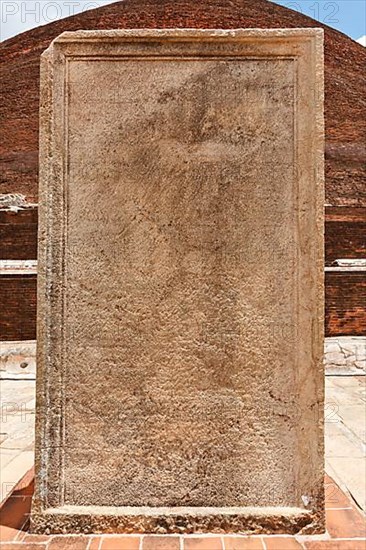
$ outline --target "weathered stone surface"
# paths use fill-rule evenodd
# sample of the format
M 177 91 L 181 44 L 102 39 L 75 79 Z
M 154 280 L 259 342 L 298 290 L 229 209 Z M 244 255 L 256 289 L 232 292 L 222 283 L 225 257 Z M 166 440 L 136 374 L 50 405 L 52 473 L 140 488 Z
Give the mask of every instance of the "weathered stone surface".
M 207 531 L 290 532 L 322 529 L 323 473 L 322 415 L 323 299 L 323 85 L 322 30 L 227 31 L 160 30 L 64 33 L 43 56 L 42 77 L 38 370 L 37 483 L 32 526 L 37 531 L 90 530 L 141 532 Z

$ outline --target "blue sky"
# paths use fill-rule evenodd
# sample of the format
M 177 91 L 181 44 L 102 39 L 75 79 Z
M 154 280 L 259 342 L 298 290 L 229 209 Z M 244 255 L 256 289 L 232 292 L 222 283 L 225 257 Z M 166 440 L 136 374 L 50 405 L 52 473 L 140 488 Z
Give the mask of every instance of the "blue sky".
M 356 40 L 366 34 L 366 0 L 337 0 L 333 1 L 329 0 L 271 0 L 276 3 L 289 8 L 296 10 L 344 33 Z
M 110 0 L 0 0 L 1 13 L 0 26 L 0 38 L 3 40 L 34 27 L 48 23 L 60 18 L 75 14 L 85 10 L 105 5 L 113 2 Z M 354 39 L 358 39 L 366 34 L 366 0 L 271 0 L 276 3 L 301 12 L 343 32 Z

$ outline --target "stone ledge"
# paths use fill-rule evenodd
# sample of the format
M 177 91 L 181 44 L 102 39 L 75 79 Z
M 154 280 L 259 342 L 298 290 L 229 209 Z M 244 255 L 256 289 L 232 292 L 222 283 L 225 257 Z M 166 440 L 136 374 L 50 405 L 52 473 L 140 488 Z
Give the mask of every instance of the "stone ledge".
M 175 507 L 124 507 L 64 506 L 59 508 L 48 509 L 43 512 L 33 511 L 31 519 L 31 531 L 36 534 L 89 533 L 122 533 L 126 534 L 137 533 L 141 534 L 146 533 L 166 534 L 177 533 L 216 533 L 271 534 L 324 533 L 324 511 L 315 512 L 301 508 L 285 507 L 242 507 L 225 508 Z
M 325 339 L 324 362 L 327 375 L 364 375 L 366 372 L 366 337 L 351 337 L 329 337 Z
M 0 194 L 0 210 L 4 210 L 12 212 L 18 212 L 19 210 L 30 209 L 34 208 L 38 206 L 37 204 L 27 201 L 26 196 L 20 193 L 8 193 L 4 194 Z
M 22 341 L 18 341 L 0 342 L 0 379 L 35 379 L 36 375 L 36 341 L 32 340 L 26 340 Z
M 7 275 L 20 274 L 18 275 L 26 274 L 37 275 L 37 260 L 0 260 L 0 275 Z

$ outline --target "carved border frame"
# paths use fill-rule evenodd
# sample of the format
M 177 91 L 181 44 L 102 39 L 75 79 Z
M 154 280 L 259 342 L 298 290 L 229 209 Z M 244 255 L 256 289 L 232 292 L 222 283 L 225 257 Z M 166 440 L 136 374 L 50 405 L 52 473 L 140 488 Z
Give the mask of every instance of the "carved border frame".
M 36 491 L 33 503 L 32 524 L 36 531 L 95 530 L 99 524 L 112 526 L 115 531 L 127 531 L 137 524 L 136 512 L 131 515 L 125 510 L 97 512 L 97 523 L 89 518 L 93 511 L 64 505 L 63 447 L 65 423 L 64 367 L 67 350 L 63 318 L 67 286 L 65 258 L 67 223 L 68 134 L 67 129 L 68 99 L 68 65 L 74 59 L 135 58 L 224 59 L 292 59 L 295 64 L 296 91 L 295 136 L 295 164 L 297 188 L 298 268 L 298 291 L 297 316 L 304 328 L 298 335 L 298 385 L 310 385 L 314 394 L 313 410 L 308 410 L 308 401 L 299 397 L 301 413 L 299 431 L 306 440 L 299 439 L 299 456 L 305 457 L 297 470 L 298 509 L 261 509 L 209 510 L 201 517 L 223 517 L 229 514 L 231 529 L 252 532 L 251 522 L 257 523 L 256 532 L 268 532 L 267 522 L 270 517 L 276 517 L 280 532 L 295 532 L 302 529 L 317 533 L 323 526 L 323 323 L 323 278 L 324 170 L 323 161 L 324 139 L 323 106 L 324 94 L 323 71 L 323 31 L 319 29 L 247 29 L 227 30 L 159 29 L 151 30 L 85 31 L 67 32 L 56 38 L 41 59 L 41 96 L 39 246 L 37 350 L 36 481 Z M 311 509 L 301 506 L 301 496 L 309 493 L 306 479 L 315 468 L 319 481 Z M 154 532 L 157 528 L 155 511 L 145 511 L 142 531 Z M 193 509 L 178 512 L 191 518 L 198 511 Z M 196 530 L 205 530 L 202 521 L 198 521 Z M 302 366 L 308 364 L 311 355 L 311 372 Z M 288 517 L 284 522 L 278 521 L 278 515 Z M 306 292 L 299 287 L 307 280 Z

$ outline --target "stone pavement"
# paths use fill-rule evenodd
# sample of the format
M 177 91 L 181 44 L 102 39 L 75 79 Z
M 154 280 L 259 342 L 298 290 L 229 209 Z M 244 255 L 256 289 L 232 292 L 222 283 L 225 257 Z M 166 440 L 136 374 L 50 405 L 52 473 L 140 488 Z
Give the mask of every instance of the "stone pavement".
M 358 507 L 366 511 L 366 460 L 365 456 L 366 444 L 366 376 L 327 376 L 325 380 L 326 395 L 325 404 L 325 454 L 326 462 L 325 466 L 326 472 L 336 480 L 343 490 L 348 491 Z
M 35 409 L 35 380 L 27 380 L 0 380 L 0 466 L 1 479 L 0 490 L 0 504 L 7 496 L 15 485 L 34 464 L 34 431 Z
M 254 536 L 250 537 L 229 535 L 145 536 L 122 535 L 86 536 L 42 536 L 30 535 L 28 531 L 28 517 L 33 486 L 33 475 L 31 467 L 33 462 L 34 420 L 34 396 L 35 382 L 31 380 L 0 380 L 2 421 L 0 433 L 0 456 L 2 501 L 11 492 L 1 509 L 0 550 L 70 550 L 297 550 L 366 550 L 365 511 L 365 483 L 366 381 L 366 376 L 327 376 L 325 417 L 326 435 L 326 470 L 330 477 L 326 476 L 326 498 L 327 534 L 316 536 Z

